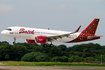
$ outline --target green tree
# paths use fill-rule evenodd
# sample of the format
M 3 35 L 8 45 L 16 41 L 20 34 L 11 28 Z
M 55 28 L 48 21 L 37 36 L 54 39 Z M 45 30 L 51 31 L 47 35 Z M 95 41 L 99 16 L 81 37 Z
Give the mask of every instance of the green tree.
M 48 63 L 49 59 L 48 55 L 47 55 L 43 53 L 41 54 L 40 55 L 36 57 L 36 61 L 39 62 L 43 62 L 47 61 Z
M 4 60 L 7 60 L 7 58 L 5 59 L 5 58 L 7 55 L 8 53 L 9 59 L 8 60 L 13 60 L 14 56 L 13 58 L 14 54 L 14 50 L 12 46 L 13 45 L 6 44 L 1 46 L 0 47 L 0 54 L 2 58 L 0 59 L 4 61 Z
M 72 57 L 68 58 L 68 62 L 79 62 L 83 61 L 83 58 L 78 56 L 70 56 Z
M 3 58 L 1 54 L 0 55 L 0 60 L 4 59 Z
M 85 50 L 84 48 L 83 55 L 82 55 L 84 58 L 89 57 L 94 57 L 95 55 L 96 54 L 89 49 L 87 47 Z
M 96 61 L 96 59 L 92 57 L 87 57 L 83 60 L 86 62 L 90 62 L 88 63 L 95 61 Z
M 30 52 L 32 53 L 28 53 L 24 55 L 21 59 L 23 61 L 29 61 L 40 62 L 44 61 L 42 62 L 46 61 L 49 61 L 49 59 L 48 55 L 44 54 L 46 53 L 34 52 Z
M 4 58 L 5 60 L 9 60 L 9 55 L 7 53 Z
M 63 51 L 66 51 L 67 48 L 66 45 L 59 45 L 58 48 L 59 48 Z
M 82 44 L 78 45 L 75 45 L 71 48 L 72 49 L 70 50 L 75 52 L 76 51 L 83 52 L 84 49 L 88 47 L 87 46 L 86 44 Z
M 82 56 L 82 52 L 77 51 L 73 53 L 76 53 L 74 54 L 80 57 Z
M 51 58 L 51 60 L 49 61 L 54 62 L 60 62 L 60 58 L 58 56 Z
M 68 57 L 67 56 L 64 56 L 60 57 L 60 62 L 68 62 Z
M 31 48 L 32 46 L 32 52 L 42 52 L 43 51 L 42 46 L 36 46 L 32 45 Z
M 6 41 L 2 41 L 1 43 L 0 41 L 0 45 L 10 44 Z
M 70 51 L 68 55 L 70 57 L 76 54 L 72 51 Z
M 12 46 L 14 47 L 15 53 L 14 52 L 15 56 L 15 58 L 14 56 L 15 60 L 20 61 L 21 60 L 21 56 L 22 58 L 28 51 L 29 50 L 25 47 L 27 46 L 17 45 Z
M 67 56 L 57 57 L 58 56 L 54 57 L 49 61 L 54 62 L 68 62 L 68 57 Z

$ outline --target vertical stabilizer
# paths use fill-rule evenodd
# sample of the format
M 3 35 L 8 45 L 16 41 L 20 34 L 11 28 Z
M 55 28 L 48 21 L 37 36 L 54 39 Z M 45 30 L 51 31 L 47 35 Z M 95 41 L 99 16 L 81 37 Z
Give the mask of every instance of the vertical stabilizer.
M 90 34 L 88 35 L 92 34 L 90 35 L 95 35 L 96 30 L 99 22 L 99 19 L 95 18 L 82 32 L 84 34 Z
M 96 18 L 83 30 L 77 38 L 70 42 L 79 42 L 92 40 L 97 39 L 101 38 L 100 37 L 95 35 L 96 30 L 100 19 Z

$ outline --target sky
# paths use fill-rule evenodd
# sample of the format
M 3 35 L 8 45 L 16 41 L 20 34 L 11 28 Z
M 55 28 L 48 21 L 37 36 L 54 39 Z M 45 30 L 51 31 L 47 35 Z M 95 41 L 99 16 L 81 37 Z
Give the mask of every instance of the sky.
M 101 39 L 92 41 L 77 43 L 52 43 L 55 45 L 59 45 L 63 44 L 68 46 L 72 46 L 77 44 L 90 43 L 98 43 L 102 45 L 105 45 L 105 0 L 0 0 L 0 32 L 8 27 L 13 26 L 20 26 L 27 27 L 40 28 L 45 29 L 49 28 L 53 30 L 57 30 L 68 31 L 72 32 L 76 30 L 80 25 L 82 26 L 80 30 L 80 32 L 87 27 L 88 24 L 95 18 L 99 18 L 100 20 L 97 30 L 96 35 L 102 35 Z M 13 41 L 13 38 L 6 37 L 0 34 L 0 41 L 8 41 L 11 45 Z M 26 41 L 23 39 L 17 39 L 16 42 L 19 42 L 22 43 Z

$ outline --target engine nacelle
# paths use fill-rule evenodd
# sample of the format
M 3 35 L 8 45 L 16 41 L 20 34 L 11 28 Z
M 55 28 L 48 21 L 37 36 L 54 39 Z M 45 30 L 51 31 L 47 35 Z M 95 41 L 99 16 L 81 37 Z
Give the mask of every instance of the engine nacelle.
M 26 39 L 26 42 L 30 44 L 36 44 L 35 40 Z
M 34 40 L 30 39 L 26 39 L 26 42 L 30 44 L 34 44 L 39 43 L 45 44 L 46 42 L 46 37 L 41 36 L 37 36 L 33 38 L 35 39 Z
M 46 42 L 46 37 L 41 36 L 37 36 L 36 38 L 35 36 L 35 42 L 37 43 L 41 43 L 45 44 Z

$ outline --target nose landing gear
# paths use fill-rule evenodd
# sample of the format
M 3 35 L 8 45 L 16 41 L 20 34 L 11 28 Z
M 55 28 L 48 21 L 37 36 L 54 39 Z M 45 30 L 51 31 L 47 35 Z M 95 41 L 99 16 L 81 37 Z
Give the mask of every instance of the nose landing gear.
M 16 38 L 14 38 L 14 40 L 13 44 L 15 44 L 16 40 Z

